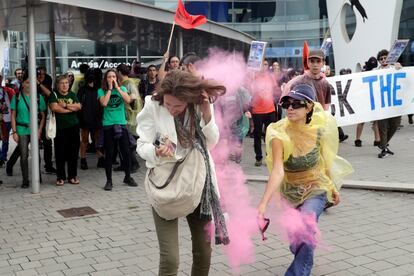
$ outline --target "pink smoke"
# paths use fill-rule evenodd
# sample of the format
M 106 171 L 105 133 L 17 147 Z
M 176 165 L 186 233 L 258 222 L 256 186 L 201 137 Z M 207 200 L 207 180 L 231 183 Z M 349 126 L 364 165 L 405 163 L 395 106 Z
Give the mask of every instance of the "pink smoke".
M 257 207 L 252 204 L 251 197 L 247 188 L 244 173 L 239 165 L 229 161 L 230 156 L 241 149 L 237 138 L 233 135 L 229 126 L 238 119 L 231 112 L 219 111 L 220 101 L 235 95 L 242 86 L 248 89 L 253 99 L 257 97 L 264 98 L 263 93 L 269 90 L 273 92 L 273 96 L 280 97 L 280 91 L 275 82 L 275 77 L 266 72 L 256 73 L 249 72 L 243 56 L 239 53 L 230 53 L 215 49 L 209 51 L 209 56 L 196 64 L 198 70 L 205 79 L 213 79 L 227 87 L 227 93 L 217 101 L 215 105 L 216 109 L 215 116 L 220 132 L 220 141 L 212 152 L 221 196 L 220 201 L 224 210 L 228 215 L 227 226 L 231 243 L 223 248 L 228 258 L 229 263 L 234 273 L 238 273 L 240 265 L 253 263 L 255 259 L 253 236 L 260 235 L 259 225 L 264 223 L 258 219 Z M 320 233 L 314 216 L 302 214 L 286 202 L 282 202 L 280 208 L 270 205 L 268 209 L 270 217 L 270 229 L 274 229 L 286 243 L 297 243 L 304 242 L 316 246 L 320 237 Z M 213 226 L 209 225 L 206 229 L 210 232 Z
M 303 213 L 301 212 L 284 199 L 281 199 L 279 206 L 275 206 L 275 204 L 269 204 L 268 212 L 271 219 L 270 228 L 277 232 L 282 241 L 291 244 L 296 244 L 305 243 L 317 247 L 321 240 L 321 235 L 316 221 L 316 217 L 314 213 Z
M 238 273 L 238 269 L 241 265 L 255 262 L 254 245 L 252 237 L 259 234 L 259 230 L 256 218 L 257 214 L 256 208 L 252 204 L 243 171 L 239 165 L 229 161 L 229 156 L 233 153 L 240 150 L 240 144 L 232 137 L 232 133 L 229 127 L 236 119 L 234 114 L 224 111 L 215 113 L 216 122 L 220 130 L 220 140 L 218 144 L 211 153 L 214 159 L 218 183 L 220 190 L 220 201 L 224 210 L 228 215 L 227 224 L 230 240 L 230 244 L 224 247 L 224 251 L 228 257 L 229 263 L 234 273 Z M 197 68 L 202 75 L 208 79 L 213 79 L 226 86 L 227 92 L 222 98 L 233 96 L 238 90 L 242 86 L 248 83 L 248 72 L 246 64 L 242 55 L 238 53 L 229 53 L 215 49 L 210 51 L 209 56 L 197 64 Z

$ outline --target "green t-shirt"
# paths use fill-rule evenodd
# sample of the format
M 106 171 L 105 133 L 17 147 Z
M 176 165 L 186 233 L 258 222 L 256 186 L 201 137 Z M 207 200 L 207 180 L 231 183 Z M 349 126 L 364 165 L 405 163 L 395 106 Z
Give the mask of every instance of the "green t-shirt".
M 121 125 L 126 125 L 125 105 L 122 97 L 118 91 L 114 88 L 111 92 L 111 95 L 109 100 L 107 106 L 103 108 L 103 126 L 109 126 L 118 124 Z M 101 87 L 98 91 L 98 98 L 105 96 L 105 92 L 104 92 Z M 124 92 L 128 92 L 124 86 L 120 86 L 120 89 Z
M 10 104 L 11 109 L 15 111 L 17 110 L 16 125 L 16 131 L 18 135 L 30 135 L 30 112 L 27 107 L 24 100 L 25 99 L 29 107 L 30 107 L 30 97 L 25 95 L 24 94 L 24 93 L 14 95 Z M 39 112 L 44 112 L 46 109 L 46 105 L 44 99 L 42 95 L 39 95 L 38 108 Z M 18 96 L 20 97 L 16 107 L 16 97 Z
M 72 127 L 78 125 L 79 123 L 78 119 L 77 112 L 65 113 L 59 113 L 55 112 L 56 120 L 56 125 L 57 129 L 64 129 Z M 52 92 L 50 95 L 49 100 L 49 104 L 54 103 L 63 103 L 70 104 L 79 103 L 79 101 L 75 93 L 69 90 L 68 94 L 64 95 L 63 95 L 58 92 Z

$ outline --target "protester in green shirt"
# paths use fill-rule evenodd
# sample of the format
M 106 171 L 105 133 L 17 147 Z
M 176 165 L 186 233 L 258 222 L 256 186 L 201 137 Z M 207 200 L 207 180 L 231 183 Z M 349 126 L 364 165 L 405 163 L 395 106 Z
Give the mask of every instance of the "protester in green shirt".
M 131 102 L 130 96 L 128 94 L 126 88 L 120 85 L 120 81 L 117 72 L 111 68 L 104 75 L 102 84 L 102 88 L 98 90 L 98 98 L 103 108 L 103 128 L 104 138 L 105 160 L 105 168 L 107 181 L 104 189 L 108 191 L 112 190 L 113 185 L 112 180 L 112 160 L 114 148 L 118 142 L 121 154 L 123 158 L 125 173 L 124 183 L 130 186 L 137 186 L 137 184 L 130 175 L 130 159 L 129 144 L 130 146 L 128 131 L 126 127 L 125 104 Z
M 29 172 L 28 159 L 29 154 L 30 132 L 30 95 L 28 74 L 24 74 L 20 91 L 13 97 L 11 102 L 12 118 L 11 122 L 13 138 L 18 145 L 20 152 L 20 162 L 23 179 L 22 188 L 29 188 L 29 180 L 28 176 Z M 42 133 L 42 129 L 45 123 L 45 115 L 46 105 L 42 95 L 38 95 L 38 109 L 40 121 L 38 127 L 38 137 L 40 138 Z M 40 156 L 39 161 L 40 163 Z
M 70 91 L 69 90 L 69 81 L 66 75 L 62 75 L 57 78 L 56 84 L 57 92 L 50 93 L 49 104 L 51 110 L 55 112 L 56 120 L 56 136 L 54 140 L 57 172 L 57 177 L 56 186 L 63 186 L 66 179 L 67 179 L 68 183 L 76 185 L 80 183 L 79 179 L 77 179 L 77 162 L 80 144 L 79 129 L 79 123 L 77 113 L 81 108 L 81 106 L 75 93 Z M 68 167 L 68 171 L 67 178 L 65 168 L 66 162 Z

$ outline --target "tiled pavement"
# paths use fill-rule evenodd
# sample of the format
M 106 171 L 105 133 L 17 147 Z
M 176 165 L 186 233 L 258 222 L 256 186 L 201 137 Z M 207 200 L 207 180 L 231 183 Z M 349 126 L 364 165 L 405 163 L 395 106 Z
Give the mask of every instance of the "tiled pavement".
M 104 171 L 95 169 L 90 161 L 91 170 L 78 172 L 82 182 L 79 187 L 66 184 L 62 187 L 53 186 L 54 178 L 46 175 L 38 196 L 16 187 L 21 181 L 17 165 L 14 170 L 16 177 L 6 177 L 2 169 L 1 178 L 5 183 L 0 186 L 0 275 L 156 275 L 158 264 L 158 248 L 150 211 L 143 186 L 143 171 L 133 175 L 141 186 L 134 188 L 121 185 L 123 174 L 114 173 L 115 186 L 113 192 L 105 192 L 102 188 L 105 181 Z M 326 248 L 317 250 L 313 275 L 392 275 L 414 275 L 414 194 L 342 189 L 342 203 L 321 216 L 320 226 Z M 414 127 L 405 125 L 393 140 L 392 147 L 396 155 L 380 161 L 376 156 L 377 151 L 373 146 L 353 147 L 353 127 L 345 130 L 352 133 L 350 140 L 341 145 L 341 154 L 354 164 L 356 172 L 351 178 L 355 180 L 386 181 L 414 183 L 413 157 Z M 263 242 L 256 236 L 256 261 L 241 268 L 241 275 L 282 275 L 292 258 L 286 244 L 282 243 L 275 234 L 270 233 L 267 241 Z M 180 275 L 189 275 L 191 264 L 191 251 L 189 231 L 185 221 L 180 220 Z M 214 247 L 213 257 L 210 275 L 232 275 L 221 247 Z M 90 205 L 99 214 L 73 219 L 63 218 L 56 210 Z M 252 139 L 246 139 L 246 154 L 242 163 L 244 170 L 250 174 L 266 174 L 265 167 L 253 168 Z M 247 183 L 256 203 L 264 188 L 265 183 Z M 367 126 L 364 142 L 372 140 Z

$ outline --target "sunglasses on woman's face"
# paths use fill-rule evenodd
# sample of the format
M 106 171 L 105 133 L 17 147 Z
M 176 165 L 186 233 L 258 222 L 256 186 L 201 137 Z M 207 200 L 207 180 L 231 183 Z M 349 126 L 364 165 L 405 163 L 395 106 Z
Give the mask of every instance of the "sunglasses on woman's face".
M 294 101 L 285 101 L 280 104 L 283 109 L 288 109 L 291 105 L 293 109 L 297 109 L 306 107 L 307 106 L 306 102 L 297 100 L 292 100 Z

